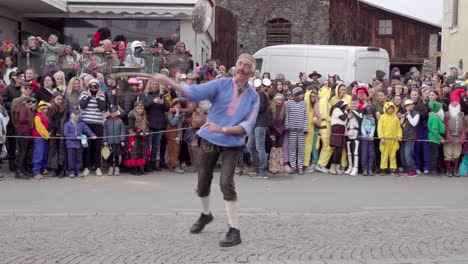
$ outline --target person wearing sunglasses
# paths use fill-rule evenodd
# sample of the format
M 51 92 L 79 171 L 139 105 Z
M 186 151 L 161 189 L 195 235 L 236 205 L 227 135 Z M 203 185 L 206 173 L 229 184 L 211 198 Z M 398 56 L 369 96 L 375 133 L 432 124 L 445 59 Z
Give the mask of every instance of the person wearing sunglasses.
M 81 111 L 81 116 L 86 125 L 90 128 L 97 137 L 103 137 L 103 121 L 104 119 L 103 114 L 106 110 L 106 100 L 104 94 L 100 89 L 100 82 L 96 79 L 91 79 L 88 83 L 88 89 L 82 92 L 79 100 L 79 104 Z M 83 175 L 86 176 L 89 174 L 89 169 L 95 169 L 96 176 L 102 176 L 101 167 L 101 158 L 100 156 L 102 139 L 95 139 L 88 142 L 88 146 L 84 151 L 84 167 Z

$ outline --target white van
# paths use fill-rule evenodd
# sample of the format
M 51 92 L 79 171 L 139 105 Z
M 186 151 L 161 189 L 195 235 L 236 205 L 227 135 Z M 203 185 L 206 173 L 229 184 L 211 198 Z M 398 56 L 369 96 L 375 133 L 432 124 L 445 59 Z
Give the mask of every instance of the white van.
M 382 70 L 388 75 L 390 66 L 388 53 L 385 49 L 370 47 L 346 46 L 320 45 L 301 45 L 291 44 L 266 47 L 258 51 L 254 54 L 257 64 L 257 68 L 262 73 L 269 72 L 273 78 L 279 73 L 284 74 L 286 79 L 294 83 L 298 81 L 300 72 L 306 72 L 308 75 L 314 71 L 322 74 L 322 80 L 326 79 L 328 74 L 332 76 L 336 74 L 344 81 L 348 84 L 356 80 L 362 82 L 370 83 L 377 70 Z

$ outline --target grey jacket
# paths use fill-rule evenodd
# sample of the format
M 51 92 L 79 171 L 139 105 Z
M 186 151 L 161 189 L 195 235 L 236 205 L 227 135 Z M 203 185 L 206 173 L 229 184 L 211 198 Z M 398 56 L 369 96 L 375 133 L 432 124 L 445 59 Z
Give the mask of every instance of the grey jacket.
M 104 128 L 103 135 L 104 137 L 103 142 L 110 144 L 108 145 L 116 144 L 120 144 L 121 142 L 125 142 L 126 128 L 123 122 L 120 118 L 121 117 L 116 117 L 114 118 L 109 116 L 105 121 L 104 124 Z M 117 136 L 120 135 L 119 137 L 111 137 L 107 138 L 105 137 L 112 136 Z

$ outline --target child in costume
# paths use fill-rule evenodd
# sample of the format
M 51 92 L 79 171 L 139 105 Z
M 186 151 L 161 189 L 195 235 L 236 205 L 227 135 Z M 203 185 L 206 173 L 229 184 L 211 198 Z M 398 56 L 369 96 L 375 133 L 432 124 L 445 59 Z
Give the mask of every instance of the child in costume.
M 396 106 L 392 102 L 388 102 L 384 104 L 384 112 L 381 116 L 378 123 L 378 135 L 380 140 L 380 144 L 379 148 L 381 152 L 381 160 L 380 165 L 381 171 L 380 175 L 385 176 L 390 162 L 390 173 L 395 176 L 397 168 L 396 153 L 399 148 L 399 143 L 402 139 L 402 130 L 400 125 L 400 121 L 396 114 Z
M 363 172 L 363 176 L 373 176 L 374 165 L 375 159 L 375 154 L 374 135 L 376 128 L 376 121 L 374 117 L 374 110 L 371 106 L 367 106 L 364 110 L 364 114 L 363 119 L 361 125 L 361 133 L 362 137 L 361 144 L 361 165 Z
M 45 101 L 40 101 L 37 107 L 37 112 L 34 117 L 34 125 L 33 134 L 32 134 L 34 138 L 33 143 L 33 174 L 35 179 L 43 179 L 46 172 L 47 166 L 48 149 L 49 129 L 49 121 L 47 115 L 48 110 L 49 106 Z

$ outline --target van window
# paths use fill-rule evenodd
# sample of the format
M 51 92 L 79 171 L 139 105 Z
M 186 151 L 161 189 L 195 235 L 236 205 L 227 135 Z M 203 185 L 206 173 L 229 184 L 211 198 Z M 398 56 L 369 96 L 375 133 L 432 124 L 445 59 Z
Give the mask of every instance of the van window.
M 365 57 L 360 57 L 362 58 L 358 58 L 356 70 L 356 77 L 358 81 L 362 82 L 366 82 L 370 83 L 377 70 L 381 70 L 387 73 L 389 72 L 388 66 L 388 62 L 385 58 Z
M 260 71 L 261 72 L 262 72 L 262 68 L 263 60 L 262 58 L 257 58 L 255 59 L 256 61 L 256 69 Z

